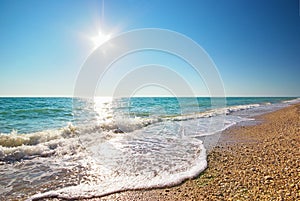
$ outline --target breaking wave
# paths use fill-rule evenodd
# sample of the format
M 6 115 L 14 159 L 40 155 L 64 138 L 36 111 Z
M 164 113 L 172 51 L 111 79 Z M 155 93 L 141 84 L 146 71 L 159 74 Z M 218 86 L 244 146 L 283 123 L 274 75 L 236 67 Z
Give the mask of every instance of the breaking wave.
M 142 129 L 145 127 L 162 122 L 173 121 L 185 121 L 202 118 L 208 118 L 223 114 L 227 115 L 237 111 L 250 109 L 255 107 L 259 107 L 259 104 L 251 104 L 249 105 L 244 105 L 234 106 L 218 109 L 213 109 L 208 111 L 185 115 L 169 117 L 170 116 L 155 118 L 145 118 L 137 117 L 129 119 L 130 118 L 122 118 L 114 120 L 109 120 L 98 125 L 80 127 L 76 127 L 71 124 L 64 128 L 56 130 L 50 130 L 26 134 L 19 134 L 14 130 L 9 134 L 0 134 L 0 161 L 12 161 L 24 159 L 29 159 L 33 157 L 47 157 L 56 154 L 62 154 L 71 150 L 75 150 L 73 142 L 68 148 L 65 143 L 66 139 L 75 141 L 79 135 L 95 133 L 103 133 L 106 137 L 110 136 L 114 133 L 127 133 Z M 78 142 L 76 146 L 80 146 Z M 64 153 L 63 149 L 67 149 Z
M 16 130 L 8 134 L 0 134 L 0 168 L 7 168 L 10 163 L 15 169 L 11 170 L 12 177 L 18 178 L 4 188 L 13 189 L 13 183 L 17 186 L 25 182 L 23 176 L 28 173 L 28 169 L 22 170 L 16 161 L 29 166 L 32 172 L 39 172 L 43 170 L 42 176 L 45 172 L 41 166 L 47 170 L 47 181 L 40 178 L 36 181 L 34 173 L 30 182 L 36 182 L 35 189 L 44 189 L 27 200 L 37 200 L 43 198 L 53 197 L 65 199 L 90 198 L 130 189 L 137 189 L 169 186 L 177 184 L 185 180 L 196 176 L 207 167 L 206 154 L 206 145 L 203 140 L 203 136 L 215 134 L 241 121 L 250 120 L 233 114 L 240 111 L 271 106 L 267 104 L 248 104 L 231 106 L 223 108 L 216 108 L 200 112 L 176 115 L 145 116 L 141 117 L 127 118 L 120 116 L 116 118 L 108 118 L 95 124 L 82 124 L 75 126 L 71 124 L 61 129 L 48 130 L 26 134 L 18 134 Z M 67 185 L 63 184 L 55 188 L 57 177 L 61 172 L 71 178 L 80 178 L 76 181 Z M 53 181 L 51 190 L 39 187 L 40 183 Z M 212 122 L 224 121 L 221 127 L 209 128 Z M 3 196 L 11 194 L 8 189 L 6 195 L 3 190 Z M 225 114 L 225 120 L 219 117 Z M 78 166 L 82 169 L 74 171 Z M 22 172 L 22 174 L 16 174 L 16 172 Z M 0 190 L 2 184 L 0 180 Z

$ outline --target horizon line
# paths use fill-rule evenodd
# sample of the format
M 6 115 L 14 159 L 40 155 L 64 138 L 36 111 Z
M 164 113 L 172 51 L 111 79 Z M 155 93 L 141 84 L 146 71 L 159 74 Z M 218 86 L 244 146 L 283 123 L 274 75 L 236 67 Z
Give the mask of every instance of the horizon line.
M 271 95 L 264 95 L 266 96 L 258 95 L 240 95 L 218 96 L 205 96 L 201 95 L 197 96 L 169 96 L 155 95 L 153 96 L 134 96 L 128 97 L 130 96 L 124 97 L 103 96 L 94 96 L 94 98 L 193 98 L 197 97 L 202 98 L 225 98 L 230 97 L 228 98 L 235 97 L 239 97 L 244 98 L 242 97 L 249 98 L 279 98 L 283 97 L 290 98 L 300 98 L 300 96 L 294 96 L 286 95 L 288 96 L 278 95 L 279 96 Z M 83 97 L 67 96 L 69 95 L 64 96 L 58 95 L 59 96 L 53 95 L 55 96 L 51 96 L 39 95 L 41 96 L 33 95 L 27 95 L 23 96 L 19 95 L 11 96 L 4 96 L 0 95 L 0 98 L 91 98 L 89 97 Z

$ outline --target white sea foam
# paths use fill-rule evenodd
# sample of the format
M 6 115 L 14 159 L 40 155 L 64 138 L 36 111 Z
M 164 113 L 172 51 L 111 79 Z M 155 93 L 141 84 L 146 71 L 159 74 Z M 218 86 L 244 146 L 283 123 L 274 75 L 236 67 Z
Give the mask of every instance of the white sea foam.
M 197 158 L 190 163 L 183 166 L 175 160 L 169 167 L 164 164 L 169 162 L 167 161 L 161 161 L 164 163 L 157 162 L 158 167 L 150 163 L 145 160 L 144 167 L 134 166 L 129 164 L 118 164 L 121 166 L 119 170 L 126 170 L 123 172 L 117 171 L 113 171 L 110 169 L 101 167 L 98 163 L 91 163 L 89 173 L 94 176 L 98 177 L 97 181 L 85 183 L 75 186 L 66 187 L 55 191 L 51 191 L 34 195 L 29 200 L 36 200 L 49 197 L 55 197 L 65 199 L 88 198 L 105 195 L 129 189 L 137 189 L 170 186 L 178 184 L 185 180 L 196 176 L 206 168 L 207 164 L 204 146 L 199 141 L 195 145 L 198 150 Z M 129 165 L 129 168 L 141 168 L 134 171 L 127 171 L 128 165 Z M 145 168 L 149 171 L 144 171 L 143 168 Z M 136 159 L 131 162 L 137 161 Z
M 101 138 L 101 141 L 106 140 L 112 137 L 114 133 L 126 132 L 127 133 L 142 129 L 151 125 L 158 124 L 163 122 L 163 125 L 169 125 L 165 122 L 184 121 L 190 121 L 190 123 L 182 125 L 181 127 L 191 127 L 185 131 L 190 133 L 194 132 L 203 135 L 208 135 L 222 130 L 226 127 L 234 124 L 239 119 L 232 119 L 226 125 L 219 128 L 216 126 L 212 129 L 208 130 L 211 120 L 206 119 L 208 118 L 215 117 L 222 114 L 227 115 L 237 111 L 250 109 L 255 107 L 259 107 L 259 104 L 252 104 L 250 105 L 243 105 L 214 109 L 203 112 L 178 116 L 173 117 L 151 118 L 143 118 L 137 117 L 129 119 L 130 118 L 124 118 L 110 119 L 99 125 L 93 125 L 76 127 L 71 124 L 62 129 L 56 130 L 50 130 L 28 134 L 19 134 L 15 131 L 9 134 L 0 134 L 0 161 L 11 161 L 23 159 L 29 159 L 33 157 L 46 157 L 55 154 L 63 154 L 75 149 L 74 147 L 70 147 L 63 145 L 67 139 L 73 138 L 77 138 L 78 134 L 82 140 L 88 141 L 87 138 L 91 143 L 96 138 Z M 200 118 L 203 119 L 201 124 L 197 125 L 193 125 L 192 121 Z M 173 130 L 174 133 L 181 132 L 177 130 Z M 168 128 L 172 130 L 173 124 Z M 197 130 L 190 128 L 192 127 L 198 128 Z M 90 135 L 81 135 L 87 133 Z M 73 145 L 75 143 L 69 143 Z M 62 146 L 66 146 L 63 149 Z
M 117 117 L 113 119 L 109 119 L 105 121 L 102 121 L 100 125 L 97 127 L 93 127 L 96 128 L 106 130 L 111 130 L 115 132 L 131 132 L 135 130 L 141 129 L 145 127 L 156 123 L 168 121 L 184 121 L 201 118 L 207 118 L 214 117 L 220 115 L 228 115 L 234 112 L 255 108 L 261 106 L 258 104 L 247 104 L 249 105 L 244 105 L 232 106 L 224 108 L 217 108 L 202 112 L 187 114 L 183 114 L 175 116 L 170 117 L 170 116 L 161 117 L 157 117 L 153 118 L 154 117 L 145 118 L 137 117 L 133 118 L 121 117 Z
M 62 169 L 68 169 L 72 172 L 74 167 L 79 165 L 84 168 L 86 177 L 77 185 L 66 187 L 57 190 L 35 195 L 28 200 L 35 200 L 48 197 L 54 197 L 70 199 L 95 197 L 123 190 L 169 186 L 177 184 L 186 179 L 194 177 L 206 168 L 206 151 L 201 137 L 219 132 L 236 123 L 246 119 L 236 116 L 228 115 L 234 112 L 258 107 L 258 104 L 253 104 L 214 109 L 204 112 L 171 117 L 143 118 L 138 117 L 130 119 L 109 118 L 99 124 L 74 126 L 70 124 L 65 128 L 58 130 L 46 131 L 28 134 L 18 134 L 14 132 L 9 135 L 5 134 L 0 134 L 0 161 L 8 162 L 25 159 L 29 159 L 45 166 L 51 170 L 47 174 L 51 175 Z M 48 176 L 41 168 L 32 166 L 31 169 L 39 172 L 39 176 L 33 175 L 26 180 L 33 182 Z M 15 175 L 16 170 L 11 169 L 11 175 Z M 224 121 L 223 115 L 227 115 Z M 38 158 L 46 160 L 34 160 Z M 119 130 L 125 133 L 120 134 Z
M 29 159 L 35 157 L 46 157 L 50 156 L 54 154 L 63 154 L 69 152 L 75 148 L 70 145 L 74 145 L 74 143 L 64 143 L 68 140 L 71 142 L 78 140 L 76 134 L 75 135 L 76 129 L 71 123 L 68 126 L 62 129 L 58 130 L 50 130 L 28 134 L 19 134 L 14 130 L 11 134 L 0 134 L 0 161 L 14 161 L 24 159 Z
M 220 115 L 228 115 L 234 112 L 250 109 L 261 106 L 258 104 L 247 104 L 249 105 L 244 105 L 232 106 L 223 108 L 219 108 L 213 109 L 203 112 L 178 116 L 171 118 L 169 118 L 169 119 L 177 121 L 184 121 L 192 119 L 203 118 L 207 118 L 214 117 Z
M 79 185 L 68 187 L 35 195 L 29 199 L 34 200 L 50 197 L 55 197 L 65 199 L 90 198 L 104 195 L 125 190 L 147 188 L 170 186 L 178 184 L 186 179 L 195 177 L 206 168 L 206 152 L 203 144 L 199 137 L 219 132 L 234 124 L 238 121 L 242 121 L 243 118 L 233 116 L 226 119 L 222 128 L 218 127 L 209 128 L 212 118 L 202 118 L 199 125 L 199 118 L 181 121 L 162 121 L 134 131 L 129 133 L 117 134 L 107 132 L 106 135 L 101 135 L 97 132 L 93 133 L 86 133 L 80 136 L 82 143 L 85 144 L 91 156 L 85 158 L 88 175 L 91 175 L 89 179 Z M 214 121 L 219 121 L 218 117 L 212 117 Z
M 283 103 L 287 103 L 291 104 L 298 103 L 300 102 L 300 98 L 295 98 L 295 99 L 284 101 L 283 102 Z

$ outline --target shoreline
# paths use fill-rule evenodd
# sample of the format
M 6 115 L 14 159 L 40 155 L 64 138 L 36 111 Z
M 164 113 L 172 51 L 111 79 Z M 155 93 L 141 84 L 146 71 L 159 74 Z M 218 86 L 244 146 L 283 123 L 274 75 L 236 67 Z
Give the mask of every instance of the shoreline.
M 300 200 L 300 103 L 277 110 L 273 112 L 254 117 L 260 122 L 255 125 L 248 125 L 244 126 L 238 124 L 229 128 L 222 132 L 218 145 L 211 150 L 208 154 L 208 165 L 207 169 L 194 179 L 190 179 L 176 186 L 156 189 L 132 190 L 113 194 L 97 198 L 87 199 L 82 200 L 190 200 L 290 200 Z

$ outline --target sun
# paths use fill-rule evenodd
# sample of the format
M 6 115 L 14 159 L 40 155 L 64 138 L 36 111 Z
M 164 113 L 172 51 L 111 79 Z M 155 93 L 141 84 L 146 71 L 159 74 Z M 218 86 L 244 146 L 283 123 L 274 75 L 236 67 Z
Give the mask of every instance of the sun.
M 98 34 L 95 36 L 90 38 L 95 48 L 97 48 L 101 45 L 107 41 L 111 38 L 111 35 L 110 34 L 106 34 L 101 31 L 98 31 Z

